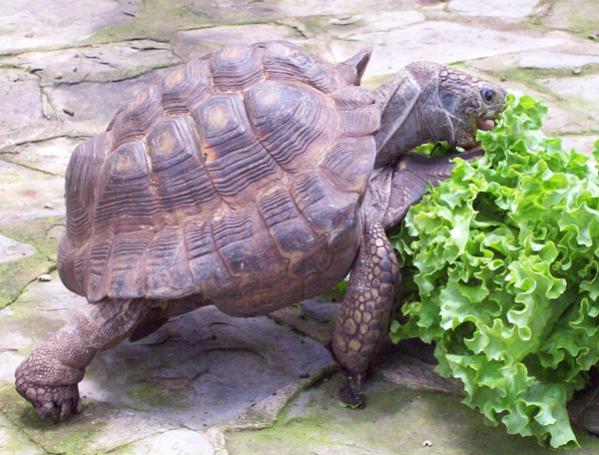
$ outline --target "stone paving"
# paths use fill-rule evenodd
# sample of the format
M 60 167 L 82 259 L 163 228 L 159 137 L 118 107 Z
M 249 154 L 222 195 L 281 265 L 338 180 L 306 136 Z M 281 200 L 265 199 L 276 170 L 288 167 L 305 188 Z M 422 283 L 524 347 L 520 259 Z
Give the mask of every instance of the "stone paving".
M 55 272 L 56 244 L 64 225 L 63 179 L 70 153 L 79 142 L 104 130 L 116 108 L 171 67 L 224 45 L 274 39 L 286 39 L 337 62 L 366 45 L 375 49 L 364 84 L 374 87 L 410 61 L 429 60 L 452 64 L 544 99 L 551 109 L 545 132 L 562 136 L 566 144 L 588 152 L 599 133 L 599 13 L 596 0 L 416 0 L 303 0 L 79 0 L 32 0 L 3 3 L 0 18 L 0 454 L 232 454 L 465 454 L 550 453 L 531 440 L 507 435 L 503 429 L 485 427 L 479 414 L 459 404 L 460 385 L 436 377 L 430 364 L 411 357 L 408 345 L 401 356 L 395 350 L 384 356 L 368 385 L 369 405 L 363 412 L 342 408 L 335 395 L 340 379 L 326 345 L 337 306 L 327 296 L 263 317 L 237 320 L 208 308 L 174 319 L 149 338 L 136 343 L 125 343 L 95 358 L 81 387 L 86 412 L 64 424 L 54 425 L 37 421 L 29 405 L 18 397 L 12 386 L 14 368 L 33 348 L 63 324 L 75 308 L 85 310 L 84 300 L 64 289 Z M 581 454 L 599 453 L 599 441 L 580 430 Z

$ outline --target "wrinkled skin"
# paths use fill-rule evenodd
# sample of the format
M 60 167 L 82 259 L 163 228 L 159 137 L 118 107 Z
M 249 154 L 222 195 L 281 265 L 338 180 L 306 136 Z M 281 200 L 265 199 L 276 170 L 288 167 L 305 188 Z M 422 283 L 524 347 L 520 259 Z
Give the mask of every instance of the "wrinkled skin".
M 435 184 L 449 175 L 452 165 L 449 158 L 426 159 L 409 152 L 413 147 L 427 142 L 445 140 L 460 147 L 474 147 L 476 128 L 490 129 L 493 125 L 492 121 L 503 108 L 505 93 L 501 88 L 445 66 L 429 63 L 416 63 L 408 66 L 388 82 L 372 93 L 381 114 L 381 125 L 374 137 L 376 144 L 376 160 L 361 205 L 356 208 L 357 219 L 352 246 L 340 254 L 350 260 L 337 260 L 331 267 L 334 273 L 323 274 L 310 292 L 315 293 L 330 286 L 351 272 L 350 283 L 337 318 L 332 341 L 332 351 L 348 379 L 339 394 L 344 401 L 360 408 L 365 402 L 361 389 L 365 373 L 377 350 L 386 339 L 391 311 L 400 279 L 398 262 L 386 234 L 402 220 L 408 207 L 424 194 L 429 183 Z M 233 314 L 243 302 L 222 296 L 222 307 L 217 295 L 207 299 L 203 296 L 183 295 L 179 299 L 169 300 L 133 298 L 125 299 L 106 298 L 94 304 L 90 313 L 77 316 L 51 339 L 34 350 L 16 371 L 16 387 L 21 396 L 32 403 L 40 417 L 57 421 L 64 420 L 81 410 L 77 385 L 83 378 L 85 370 L 97 352 L 111 347 L 126 338 L 140 339 L 156 330 L 171 317 L 211 303 Z M 277 301 L 281 293 L 265 287 L 251 310 L 251 315 L 264 314 L 294 301 Z M 371 53 L 364 51 L 336 67 L 359 82 Z M 284 286 L 293 285 L 288 276 L 273 276 Z M 464 158 L 475 158 L 481 152 L 472 152 Z M 305 60 L 301 50 L 290 49 Z

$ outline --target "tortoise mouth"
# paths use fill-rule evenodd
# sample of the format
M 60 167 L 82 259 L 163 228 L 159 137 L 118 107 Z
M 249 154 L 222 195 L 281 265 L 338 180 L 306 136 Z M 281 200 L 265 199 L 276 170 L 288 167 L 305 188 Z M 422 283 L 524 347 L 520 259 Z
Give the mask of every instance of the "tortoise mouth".
M 476 118 L 476 124 L 477 128 L 484 131 L 488 131 L 494 128 L 495 126 L 495 119 L 493 118 L 487 118 L 487 116 L 481 116 Z

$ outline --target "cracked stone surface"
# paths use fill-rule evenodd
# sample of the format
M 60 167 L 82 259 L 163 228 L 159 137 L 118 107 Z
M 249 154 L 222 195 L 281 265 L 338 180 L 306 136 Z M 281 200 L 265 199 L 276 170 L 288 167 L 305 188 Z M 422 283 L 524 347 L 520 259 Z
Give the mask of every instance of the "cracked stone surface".
M 581 431 L 576 431 L 583 448 L 573 452 L 550 450 L 540 447 L 533 438 L 516 438 L 506 434 L 502 428 L 492 428 L 484 425 L 477 412 L 460 405 L 460 397 L 398 387 L 376 376 L 367 384 L 366 389 L 369 399 L 367 407 L 362 411 L 340 407 L 336 392 L 341 379 L 338 374 L 330 380 L 304 393 L 291 403 L 273 427 L 262 431 L 226 433 L 227 447 L 230 455 L 243 455 L 255 453 L 266 455 L 303 455 L 307 454 L 330 455 L 362 455 L 369 454 L 384 455 L 413 454 L 456 455 L 504 455 L 508 453 L 532 455 L 542 455 L 550 453 L 572 453 L 590 455 L 599 449 L 599 440 Z M 429 441 L 431 446 L 423 446 L 424 441 Z
M 94 421 L 95 431 L 86 440 L 86 450 L 108 450 L 141 439 L 142 431 L 134 429 L 135 425 L 142 425 L 146 433 L 157 433 L 169 428 L 183 426 L 191 431 L 180 440 L 183 445 L 192 443 L 194 431 L 203 431 L 215 426 L 238 429 L 263 427 L 272 424 L 281 408 L 303 387 L 318 379 L 334 367 L 332 357 L 323 345 L 265 317 L 247 318 L 231 318 L 210 307 L 206 307 L 174 319 L 153 335 L 136 343 L 126 342 L 111 350 L 99 354 L 89 368 L 80 389 L 85 405 L 84 413 L 74 419 L 75 424 L 86 428 Z M 51 281 L 32 283 L 15 303 L 0 312 L 0 384 L 7 385 L 0 394 L 0 401 L 17 403 L 4 413 L 13 420 L 29 414 L 29 406 L 17 397 L 11 385 L 15 368 L 35 346 L 46 339 L 77 311 L 85 311 L 89 308 L 84 299 L 68 292 L 55 274 Z M 26 434 L 32 439 L 61 452 L 64 448 L 59 441 L 47 440 L 44 432 L 34 428 Z M 164 438 L 146 444 L 164 444 Z M 149 419 L 156 426 L 141 424 Z
M 41 455 L 45 454 L 44 450 L 34 444 L 34 443 L 27 439 L 18 428 L 11 424 L 7 418 L 0 414 L 0 453 L 9 453 L 12 455 Z
M 33 255 L 35 251 L 33 247 L 30 245 L 18 242 L 2 235 L 0 235 L 0 263 L 3 263 L 15 261 Z
M 275 24 L 252 24 L 248 25 L 230 26 L 217 27 L 206 29 L 183 31 L 176 33 L 172 40 L 174 52 L 184 60 L 187 61 L 201 56 L 223 46 L 236 45 L 241 42 L 248 44 L 269 40 L 278 39 L 290 41 L 295 43 L 301 45 L 305 40 L 298 32 L 287 26 Z
M 592 0 L 559 0 L 561 1 L 550 2 L 550 7 L 548 12 L 542 21 L 543 24 L 552 28 L 568 30 L 582 33 L 586 33 L 599 31 L 599 12 L 596 1 Z
M 278 321 L 286 324 L 292 327 L 296 330 L 317 340 L 324 344 L 330 342 L 333 327 L 336 315 L 340 305 L 332 302 L 325 296 L 307 300 L 291 307 L 285 308 L 271 313 L 270 317 Z
M 60 123 L 58 130 L 63 134 L 74 136 L 94 135 L 104 131 L 119 106 L 128 102 L 143 88 L 157 81 L 165 72 L 158 70 L 135 78 L 114 82 L 84 82 L 72 85 L 68 84 L 57 84 L 45 89 L 51 108 L 52 116 L 56 117 Z
M 215 455 L 219 453 L 224 454 L 224 448 L 222 443 L 212 441 L 204 434 L 186 429 L 175 429 L 133 443 L 121 449 L 118 449 L 112 453 L 119 454 L 136 455 L 176 453 L 178 455 Z
M 69 0 L 52 0 L 51 3 L 45 0 L 29 0 L 25 1 L 4 2 L 2 6 L 3 12 L 0 18 L 0 28 L 3 32 L 0 36 L 0 54 L 14 53 L 28 49 L 57 47 L 81 41 L 107 25 L 123 21 L 128 17 L 124 13 L 134 13 L 142 0 L 81 0 L 74 3 Z
M 101 44 L 57 51 L 24 53 L 0 59 L 0 65 L 14 65 L 34 72 L 39 77 L 42 87 L 56 83 L 74 84 L 81 82 L 102 82 L 115 81 L 134 77 L 153 69 L 168 66 L 180 63 L 180 59 L 171 52 L 169 45 L 151 40 L 137 40 L 113 44 Z
M 0 131 L 0 149 L 9 144 L 16 143 L 15 136 L 21 135 L 22 131 L 26 130 L 25 138 L 32 139 L 45 130 L 50 130 L 50 127 L 46 126 L 44 120 L 42 100 L 38 79 L 33 75 L 22 70 L 12 69 L 0 69 L 0 106 L 0 123 L 2 127 Z
M 449 63 L 486 57 L 508 53 L 525 51 L 558 45 L 565 42 L 565 38 L 559 34 L 548 34 L 542 35 L 525 32 L 507 32 L 499 30 L 491 30 L 480 27 L 445 21 L 427 21 L 394 30 L 378 32 L 360 33 L 349 35 L 343 40 L 336 40 L 331 43 L 332 52 L 336 60 L 340 61 L 350 57 L 358 50 L 366 46 L 373 46 L 376 57 L 367 68 L 364 77 L 373 77 L 395 72 L 407 64 L 419 60 L 430 60 L 442 63 Z M 448 36 L 451 40 L 451 46 L 448 46 Z
M 490 17 L 496 17 L 504 19 L 523 19 L 532 14 L 538 2 L 537 0 L 488 0 L 484 2 L 479 2 L 468 0 L 451 0 L 448 4 L 448 9 L 453 12 L 469 16 Z
M 558 94 L 572 104 L 587 112 L 590 117 L 595 119 L 599 118 L 599 73 L 587 76 L 556 78 L 550 78 L 540 81 L 550 90 L 554 93 Z
M 453 64 L 515 90 L 545 99 L 550 111 L 543 131 L 562 137 L 564 146 L 590 153 L 599 134 L 599 10 L 595 0 L 490 0 L 483 2 L 460 0 L 330 0 L 279 1 L 217 0 L 34 0 L 3 2 L 0 27 L 0 453 L 10 455 L 61 453 L 76 455 L 173 453 L 211 455 L 288 454 L 357 455 L 370 454 L 491 455 L 548 453 L 531 440 L 507 435 L 502 428 L 486 428 L 479 413 L 460 404 L 461 384 L 435 375 L 429 350 L 405 342 L 378 358 L 374 375 L 366 385 L 370 403 L 364 412 L 339 407 L 337 392 L 341 378 L 325 345 L 330 338 L 341 295 L 328 294 L 259 318 L 237 319 L 207 307 L 174 319 L 150 337 L 135 343 L 126 342 L 96 357 L 81 386 L 86 411 L 63 425 L 39 423 L 29 405 L 17 396 L 12 385 L 14 369 L 36 344 L 49 337 L 76 311 L 86 311 L 85 301 L 64 289 L 55 272 L 56 246 L 64 226 L 64 174 L 72 150 L 83 140 L 104 130 L 117 108 L 173 66 L 223 46 L 274 39 L 287 39 L 334 62 L 342 61 L 368 45 L 374 50 L 364 84 L 373 88 L 411 61 L 428 60 Z M 570 410 L 575 423 L 596 394 L 591 391 L 573 401 Z M 597 454 L 599 442 L 577 429 L 583 447 L 574 454 Z M 51 282 L 37 282 L 37 276 L 52 273 Z
M 85 140 L 82 138 L 58 137 L 58 138 L 37 142 L 30 142 L 7 149 L 3 152 L 0 152 L 0 156 L 4 155 L 8 159 L 15 163 L 50 174 L 59 175 L 64 176 L 72 152 L 78 144 Z
M 0 205 L 2 212 L 0 219 L 0 226 L 11 223 L 39 218 L 44 218 L 64 214 L 64 178 L 52 176 L 11 163 L 4 161 L 0 158 Z

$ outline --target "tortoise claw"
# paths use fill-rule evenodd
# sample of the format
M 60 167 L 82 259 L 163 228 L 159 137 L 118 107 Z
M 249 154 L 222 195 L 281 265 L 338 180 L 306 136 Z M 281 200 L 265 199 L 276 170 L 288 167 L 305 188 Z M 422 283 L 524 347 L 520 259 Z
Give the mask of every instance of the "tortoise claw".
M 67 420 L 71 416 L 81 412 L 81 404 L 77 385 L 46 386 L 22 383 L 17 388 L 18 393 L 30 402 L 34 407 L 38 416 L 43 419 L 47 419 L 56 423 Z
M 345 384 L 342 386 L 339 392 L 339 398 L 346 404 L 353 409 L 364 409 L 366 406 L 366 398 L 362 390 L 363 374 L 359 374 L 357 375 L 350 375 L 346 376 Z

